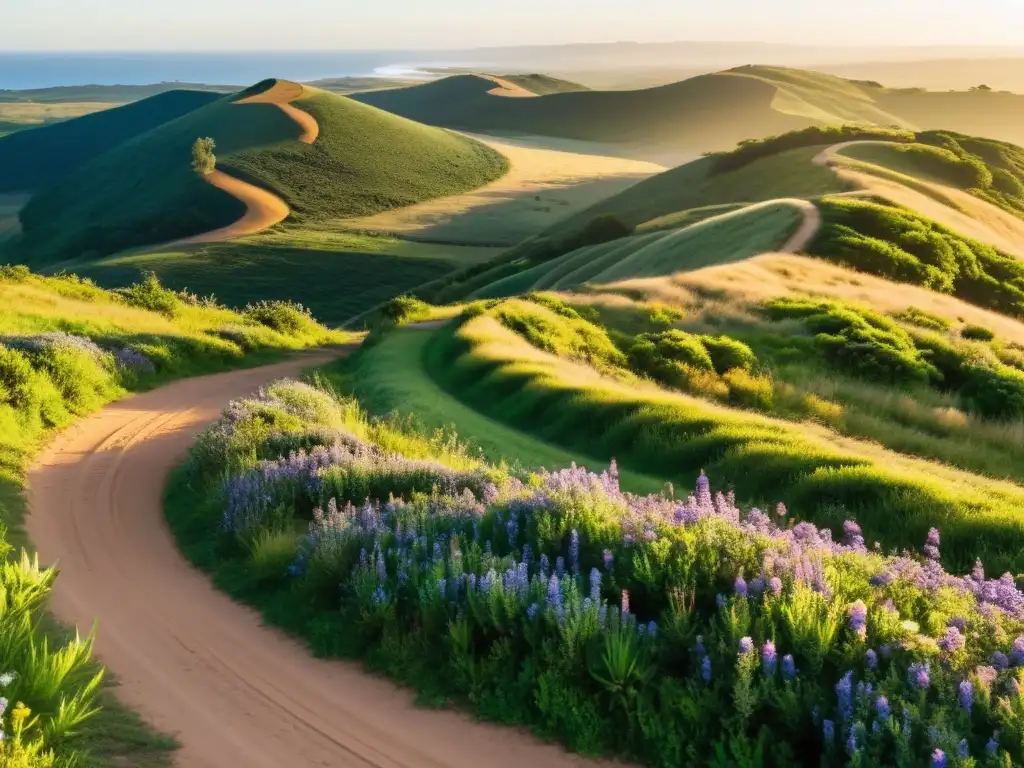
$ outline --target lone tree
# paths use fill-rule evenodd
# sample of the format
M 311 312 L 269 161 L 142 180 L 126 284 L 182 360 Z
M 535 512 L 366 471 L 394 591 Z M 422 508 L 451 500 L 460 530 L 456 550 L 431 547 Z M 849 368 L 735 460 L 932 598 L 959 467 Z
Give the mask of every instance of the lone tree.
M 204 175 L 211 173 L 215 169 L 216 159 L 213 151 L 216 146 L 215 141 L 211 138 L 197 138 L 192 147 L 192 168 L 197 174 Z

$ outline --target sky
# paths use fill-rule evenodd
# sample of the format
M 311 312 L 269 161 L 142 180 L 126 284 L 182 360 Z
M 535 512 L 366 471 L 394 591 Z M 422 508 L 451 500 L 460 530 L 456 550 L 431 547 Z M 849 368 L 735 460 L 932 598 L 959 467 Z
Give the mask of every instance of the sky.
M 1024 0 L 862 0 L 839 3 L 832 0 L 518 0 L 509 3 L 492 0 L 212 0 L 40 0 L 5 2 L 0 14 L 0 51 L 225 50 L 463 49 L 486 46 L 622 41 L 733 40 L 835 45 L 1024 45 Z

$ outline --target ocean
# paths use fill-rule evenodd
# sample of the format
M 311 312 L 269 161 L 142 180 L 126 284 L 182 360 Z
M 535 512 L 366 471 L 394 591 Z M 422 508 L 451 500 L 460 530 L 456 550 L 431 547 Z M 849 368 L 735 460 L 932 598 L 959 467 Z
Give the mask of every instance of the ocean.
M 431 54 L 404 51 L 330 52 L 275 52 L 174 53 L 0 53 L 0 89 L 28 89 L 80 85 L 140 85 L 164 82 L 179 82 L 247 86 L 270 76 L 303 81 L 331 77 L 381 75 L 402 76 L 415 71 L 416 66 L 448 66 L 443 62 L 432 62 L 427 59 Z

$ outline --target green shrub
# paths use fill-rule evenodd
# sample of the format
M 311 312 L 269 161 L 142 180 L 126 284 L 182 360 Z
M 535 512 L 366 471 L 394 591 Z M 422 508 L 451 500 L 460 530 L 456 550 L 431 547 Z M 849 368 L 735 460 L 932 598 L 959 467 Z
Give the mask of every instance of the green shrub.
M 604 213 L 588 221 L 577 236 L 578 247 L 590 245 L 596 245 L 629 236 L 634 233 L 634 227 L 628 225 L 613 213 Z
M 717 336 L 701 335 L 700 340 L 710 357 L 715 371 L 721 375 L 730 370 L 739 369 L 748 372 L 752 370 L 757 361 L 757 357 L 751 349 L 744 343 L 726 336 Z
M 286 335 L 299 335 L 309 330 L 315 323 L 309 310 L 298 303 L 289 300 L 281 301 L 263 300 L 246 306 L 242 313 L 248 319 Z
M 915 325 L 919 327 L 937 331 L 943 331 L 948 330 L 952 327 L 952 323 L 947 319 L 912 306 L 905 310 L 894 314 L 893 318 Z
M 39 396 L 35 385 L 38 377 L 33 368 L 29 359 L 23 352 L 0 345 L 0 403 L 4 403 L 18 409 L 31 409 L 34 404 L 38 404 Z
M 183 304 L 175 292 L 162 286 L 158 277 L 153 271 L 147 271 L 140 282 L 134 284 L 117 292 L 128 305 L 141 309 L 149 310 L 173 317 L 177 314 Z
M 294 532 L 287 530 L 274 530 L 269 528 L 260 530 L 249 541 L 250 561 L 255 582 L 264 585 L 282 581 L 288 576 L 288 567 L 295 559 L 298 549 L 298 539 Z
M 875 201 L 830 197 L 817 202 L 825 223 L 810 249 L 813 253 L 841 265 L 896 281 L 909 283 L 952 294 L 971 303 L 1018 317 L 1024 316 L 1024 263 L 989 246 L 960 236 L 952 231 L 907 209 Z
M 24 265 L 0 265 L 0 280 L 4 281 L 20 283 L 27 281 L 31 275 L 29 268 Z
M 495 317 L 507 328 L 513 331 L 538 348 L 571 359 L 588 363 L 602 370 L 617 368 L 625 364 L 625 357 L 614 344 L 604 329 L 586 320 L 573 309 L 552 298 L 560 308 L 557 312 L 534 301 L 514 300 L 503 302 L 495 309 Z
M 916 347 L 910 335 L 891 320 L 871 311 L 833 302 L 808 299 L 778 298 L 765 303 L 763 308 L 768 317 L 774 320 L 799 319 L 814 335 L 815 345 L 829 363 L 850 374 L 874 381 L 883 381 L 897 385 L 928 383 L 939 379 L 938 371 L 930 364 Z
M 974 325 L 967 325 L 959 331 L 961 336 L 966 339 L 985 342 L 992 341 L 995 337 L 994 332 L 982 326 Z
M 216 157 L 213 152 L 216 146 L 215 141 L 211 138 L 207 137 L 205 138 L 197 138 L 192 147 L 192 170 L 199 175 L 206 175 L 211 173 L 215 170 L 216 162 Z
M 390 299 L 380 308 L 380 314 L 385 318 L 395 324 L 400 324 L 412 318 L 424 317 L 428 315 L 432 305 L 428 303 L 409 295 L 404 295 Z

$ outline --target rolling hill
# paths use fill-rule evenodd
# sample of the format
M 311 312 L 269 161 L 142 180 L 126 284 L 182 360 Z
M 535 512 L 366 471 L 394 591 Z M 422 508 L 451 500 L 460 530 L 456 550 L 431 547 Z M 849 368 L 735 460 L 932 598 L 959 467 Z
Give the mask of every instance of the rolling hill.
M 63 122 L 25 130 L 0 139 L 0 192 L 37 190 L 56 181 L 102 153 L 128 140 L 211 103 L 220 97 L 215 93 L 186 90 L 173 90 L 122 106 L 104 110 Z
M 619 144 L 669 146 L 693 154 L 727 149 L 739 141 L 779 133 L 815 124 L 852 122 L 917 129 L 946 129 L 1024 143 L 1024 95 L 978 91 L 931 92 L 920 89 L 890 89 L 868 81 L 855 81 L 821 73 L 777 67 L 745 66 L 654 88 L 640 90 L 555 93 L 532 99 L 496 99 L 491 82 L 481 76 L 461 75 L 407 88 L 353 95 L 356 99 L 426 123 L 480 131 L 524 133 Z
M 217 169 L 275 193 L 287 203 L 295 221 L 318 221 L 370 213 L 476 187 L 501 175 L 507 168 L 500 154 L 470 139 L 416 123 L 330 93 L 308 89 L 290 107 L 312 117 L 320 132 L 314 143 L 300 142 L 305 130 L 281 107 L 252 98 L 278 85 L 277 81 L 266 81 L 243 92 L 218 99 L 121 144 L 36 194 L 21 213 L 23 233 L 6 258 L 41 266 L 69 259 L 88 260 L 129 248 L 175 240 L 226 225 L 242 215 L 241 203 L 202 180 L 190 167 L 191 145 L 200 136 L 216 140 Z

